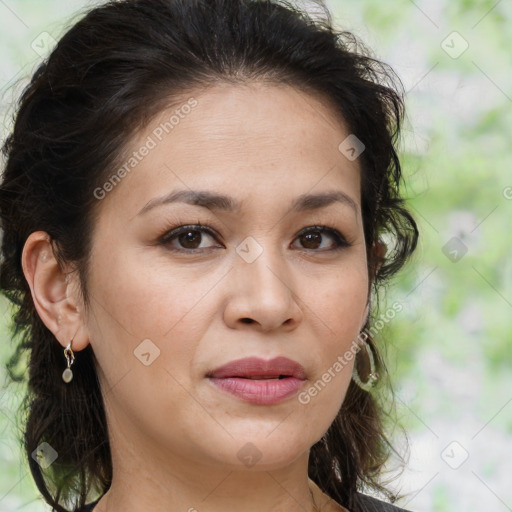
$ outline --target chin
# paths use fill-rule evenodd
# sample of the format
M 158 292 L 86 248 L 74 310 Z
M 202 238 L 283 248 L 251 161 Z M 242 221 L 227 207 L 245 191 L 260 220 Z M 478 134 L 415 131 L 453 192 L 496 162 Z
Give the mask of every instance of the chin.
M 303 432 L 296 432 L 296 435 L 277 435 L 276 430 L 269 435 L 267 431 L 261 431 L 257 435 L 233 435 L 233 439 L 228 440 L 220 447 L 218 443 L 214 443 L 220 449 L 214 456 L 218 464 L 225 464 L 233 470 L 252 469 L 257 466 L 259 470 L 271 471 L 280 469 L 290 464 L 303 454 L 308 453 L 313 443 L 308 442 L 303 436 Z

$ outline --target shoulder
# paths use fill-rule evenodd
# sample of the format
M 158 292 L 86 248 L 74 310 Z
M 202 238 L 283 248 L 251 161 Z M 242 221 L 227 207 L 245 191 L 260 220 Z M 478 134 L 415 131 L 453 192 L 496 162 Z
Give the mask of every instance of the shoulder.
M 361 493 L 357 493 L 358 500 L 364 512 L 411 512 L 404 509 L 395 506 L 370 496 Z
M 360 512 L 412 512 L 382 501 L 376 498 L 357 492 L 356 495 L 356 503 L 357 507 Z M 350 512 L 323 492 L 313 480 L 309 479 L 310 484 L 320 509 L 323 512 Z

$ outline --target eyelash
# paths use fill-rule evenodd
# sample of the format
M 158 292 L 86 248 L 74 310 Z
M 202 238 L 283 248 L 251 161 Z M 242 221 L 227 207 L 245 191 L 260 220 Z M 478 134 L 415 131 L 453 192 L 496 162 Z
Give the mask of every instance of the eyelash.
M 159 239 L 159 243 L 168 247 L 173 251 L 190 254 L 195 253 L 200 253 L 210 248 L 186 249 L 184 248 L 170 247 L 170 244 L 175 238 L 190 231 L 205 233 L 216 239 L 218 238 L 214 230 L 207 226 L 203 226 L 199 221 L 197 224 L 185 225 L 174 228 L 167 229 L 163 235 Z M 319 253 L 338 251 L 351 247 L 353 244 L 349 241 L 336 229 L 328 226 L 320 225 L 316 225 L 305 228 L 298 233 L 295 239 L 308 234 L 317 232 L 326 233 L 334 239 L 335 247 L 331 249 L 310 249 L 304 248 L 303 251 L 312 252 L 321 252 Z

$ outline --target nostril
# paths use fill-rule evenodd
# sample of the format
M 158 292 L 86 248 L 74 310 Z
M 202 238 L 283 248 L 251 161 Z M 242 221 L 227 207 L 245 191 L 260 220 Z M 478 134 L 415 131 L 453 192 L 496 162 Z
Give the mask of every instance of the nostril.
M 242 318 L 242 322 L 247 323 L 253 323 L 253 320 L 249 318 Z

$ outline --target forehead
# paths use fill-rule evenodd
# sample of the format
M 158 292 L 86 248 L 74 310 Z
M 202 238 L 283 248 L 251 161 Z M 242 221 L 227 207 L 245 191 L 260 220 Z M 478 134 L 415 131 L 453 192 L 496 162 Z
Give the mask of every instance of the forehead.
M 127 145 L 126 160 L 135 163 L 108 199 L 113 202 L 129 203 L 129 211 L 139 210 L 153 198 L 176 189 L 211 190 L 236 198 L 260 196 L 282 202 L 291 203 L 285 196 L 299 196 L 309 192 L 330 190 L 334 187 L 347 193 L 358 203 L 360 176 L 358 160 L 348 160 L 338 147 L 350 135 L 343 119 L 337 114 L 333 105 L 319 95 L 315 96 L 286 85 L 252 83 L 240 85 L 221 84 L 183 96 L 183 100 L 160 112 Z M 132 156 L 146 146 L 144 158 Z M 187 105 L 195 104 L 193 108 L 182 108 Z

